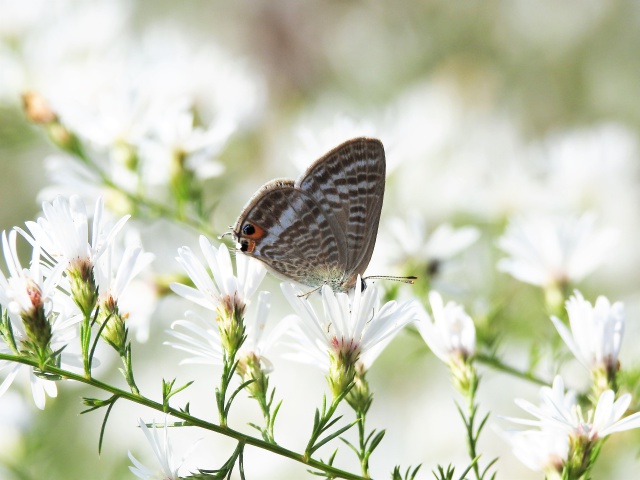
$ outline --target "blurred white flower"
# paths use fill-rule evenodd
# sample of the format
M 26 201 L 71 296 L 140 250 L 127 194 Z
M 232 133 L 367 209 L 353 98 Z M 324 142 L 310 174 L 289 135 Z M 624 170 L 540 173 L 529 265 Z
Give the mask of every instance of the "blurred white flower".
M 143 92 L 133 89 L 129 91 L 122 91 L 106 92 L 101 95 L 93 110 L 74 110 L 70 107 L 63 108 L 60 113 L 62 119 L 73 132 L 80 135 L 96 146 L 116 154 L 113 158 L 120 161 L 118 147 L 125 147 L 139 144 L 149 133 L 154 125 L 157 118 L 162 116 L 165 110 L 164 106 L 146 96 Z
M 167 418 L 166 416 L 161 436 L 158 433 L 158 429 L 154 421 L 151 430 L 142 419 L 138 420 L 139 426 L 146 438 L 160 466 L 161 471 L 149 469 L 139 461 L 129 452 L 129 457 L 134 465 L 129 467 L 130 471 L 137 477 L 144 480 L 181 480 L 178 472 L 184 460 L 177 461 L 174 457 L 172 445 L 169 438 L 168 431 Z
M 235 125 L 226 119 L 214 124 L 206 130 L 200 127 L 194 126 L 193 112 L 181 110 L 166 116 L 157 122 L 153 130 L 154 135 L 140 142 L 140 156 L 143 162 L 142 173 L 145 183 L 152 185 L 167 185 L 172 177 L 180 168 L 192 172 L 201 180 L 220 175 L 224 169 L 223 165 L 214 159 L 223 147 L 235 129 Z
M 177 259 L 193 282 L 196 288 L 173 282 L 170 287 L 177 294 L 212 311 L 216 311 L 221 307 L 232 307 L 243 308 L 258 289 L 260 283 L 266 274 L 266 270 L 261 262 L 243 255 L 237 255 L 236 260 L 237 277 L 233 272 L 231 260 L 227 247 L 223 244 L 218 248 L 214 247 L 205 236 L 201 236 L 199 244 L 208 266 L 212 273 L 213 279 L 203 265 L 188 247 L 179 248 Z
M 545 159 L 548 164 L 549 183 L 552 190 L 558 193 L 556 202 L 568 202 L 568 206 L 575 209 L 585 209 L 596 210 L 604 219 L 616 215 L 633 213 L 628 209 L 622 208 L 635 198 L 635 179 L 638 172 L 638 143 L 634 132 L 620 124 L 605 123 L 591 128 L 571 130 L 558 133 L 546 138 L 537 148 L 539 155 Z
M 343 114 L 335 115 L 336 109 L 334 104 L 330 101 L 330 106 L 323 105 L 312 111 L 307 111 L 305 117 L 299 120 L 299 124 L 296 129 L 297 137 L 297 144 L 287 146 L 287 151 L 298 171 L 305 171 L 311 163 L 342 143 L 348 140 L 358 137 L 380 137 L 377 133 L 380 129 L 375 127 L 371 122 L 360 121 Z
M 588 370 L 600 369 L 613 374 L 618 371 L 618 358 L 623 337 L 625 324 L 624 306 L 621 302 L 617 302 L 612 305 L 606 297 L 602 296 L 598 297 L 594 306 L 583 298 L 582 294 L 576 290 L 566 303 L 566 308 L 569 318 L 571 331 L 556 317 L 552 315 L 551 319 L 562 338 L 576 358 Z
M 545 430 L 533 430 L 502 432 L 511 445 L 514 455 L 524 464 L 529 468 L 536 471 L 543 471 L 552 478 L 555 473 L 561 472 L 564 464 L 567 460 L 569 452 L 569 437 L 565 432 L 551 429 Z
M 480 231 L 474 227 L 453 228 L 450 224 L 444 223 L 428 234 L 424 215 L 412 210 L 404 217 L 395 217 L 389 220 L 386 230 L 392 235 L 392 243 L 387 248 L 393 252 L 394 262 L 411 260 L 435 269 L 439 268 L 443 262 L 452 258 L 476 242 L 480 235 Z
M 388 341 L 406 325 L 416 320 L 416 301 L 398 303 L 394 301 L 387 302 L 380 308 L 378 289 L 374 286 L 370 286 L 363 292 L 356 288 L 351 299 L 347 293 L 334 292 L 326 285 L 322 287 L 323 314 L 316 313 L 310 301 L 304 297 L 301 291 L 289 283 L 282 283 L 281 288 L 287 299 L 297 314 L 297 328 L 292 330 L 297 353 L 293 358 L 315 364 L 321 368 L 328 369 L 332 357 L 353 364 L 358 360 L 368 369 L 381 351 L 375 346 Z M 355 285 L 360 285 L 359 277 Z
M 432 291 L 429 296 L 434 321 L 420 305 L 420 317 L 416 325 L 426 343 L 436 356 L 449 365 L 453 366 L 460 360 L 464 361 L 474 355 L 476 346 L 475 327 L 473 321 L 465 312 L 462 306 L 450 301 L 445 305 L 439 293 Z
M 202 179 L 219 174 L 223 166 L 213 159 L 231 133 L 261 113 L 264 102 L 264 87 L 261 75 L 245 61 L 181 29 L 175 22 L 151 22 L 141 31 L 129 21 L 130 3 L 121 1 L 77 5 L 73 2 L 56 2 L 64 5 L 51 15 L 39 13 L 41 18 L 17 44 L 17 52 L 5 57 L 0 41 L 0 65 L 7 74 L 10 86 L 0 85 L 0 96 L 16 97 L 26 89 L 37 91 L 45 97 L 64 125 L 81 139 L 85 152 L 112 183 L 127 191 L 163 198 L 163 191 L 146 192 L 168 178 L 172 166 L 166 162 L 168 152 L 175 147 L 188 154 L 184 166 Z M 176 119 L 176 110 L 195 112 L 199 122 L 209 128 L 185 132 L 183 119 Z M 5 17 L 0 14 L 0 32 Z M 68 180 L 58 175 L 64 187 Z
M 578 218 L 543 215 L 515 219 L 510 222 L 505 233 L 498 241 L 498 246 L 511 257 L 499 260 L 498 268 L 503 271 L 524 282 L 545 287 L 563 285 L 580 281 L 598 267 L 611 252 L 617 238 L 617 233 L 610 229 L 596 230 L 594 215 L 585 214 Z
M 99 175 L 75 158 L 65 155 L 50 155 L 44 159 L 44 167 L 51 184 L 43 188 L 38 194 L 38 200 L 51 202 L 58 196 L 70 197 L 72 195 L 78 195 L 87 203 L 95 203 L 96 200 L 107 191 L 105 188 L 100 187 L 100 179 Z

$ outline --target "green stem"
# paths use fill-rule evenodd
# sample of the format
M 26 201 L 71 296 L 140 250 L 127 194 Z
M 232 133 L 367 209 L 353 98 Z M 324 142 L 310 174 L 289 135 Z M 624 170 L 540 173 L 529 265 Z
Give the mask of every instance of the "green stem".
M 370 478 L 369 465 L 368 461 L 369 459 L 369 453 L 367 450 L 365 431 L 365 413 L 361 412 L 358 419 L 358 427 L 359 441 L 360 451 L 359 458 L 360 456 L 361 469 L 362 475 L 366 478 Z
M 216 389 L 216 399 L 219 416 L 219 421 L 221 426 L 227 428 L 227 420 L 228 406 L 226 401 L 228 388 L 230 384 L 236 369 L 235 359 L 235 355 L 230 357 L 225 353 L 223 361 L 223 371 L 220 382 L 220 387 Z
M 476 354 L 474 357 L 475 360 L 491 367 L 494 369 L 528 381 L 542 386 L 546 386 L 550 385 L 550 382 L 542 379 L 529 372 L 523 371 L 504 363 L 496 357 L 488 355 Z
M 472 462 L 472 467 L 476 480 L 481 480 L 482 477 L 479 469 L 478 462 L 473 460 L 478 459 L 477 450 L 477 443 L 482 428 L 482 424 L 476 431 L 475 422 L 478 406 L 475 402 L 475 398 L 479 382 L 476 370 L 471 364 L 465 364 L 464 375 L 464 381 L 460 383 L 460 390 L 466 400 L 466 411 L 464 411 L 458 405 L 458 409 L 466 429 L 467 443 L 469 456 Z
M 93 378 L 88 378 L 63 369 L 47 365 L 43 373 L 49 373 L 65 379 L 72 380 L 94 387 L 122 398 L 158 411 L 168 413 L 174 417 L 182 420 L 190 425 L 195 426 L 221 434 L 245 443 L 304 464 L 308 466 L 325 472 L 327 476 L 349 480 L 369 480 L 364 477 L 341 470 L 316 460 L 308 458 L 304 455 L 226 427 L 222 427 L 193 416 L 185 412 L 171 408 L 165 409 L 162 403 L 158 403 L 143 396 L 134 394 L 102 382 Z M 0 360 L 12 361 L 37 368 L 39 362 L 24 357 L 0 353 Z
M 91 360 L 93 352 L 90 352 L 91 340 L 91 319 L 88 315 L 84 315 L 80 329 L 80 335 L 81 351 L 83 360 L 84 374 L 87 379 L 91 379 Z
M 162 204 L 154 201 L 139 194 L 132 193 L 124 189 L 108 177 L 92 160 L 86 153 L 83 148 L 79 148 L 69 151 L 73 154 L 95 173 L 99 176 L 104 186 L 114 190 L 125 197 L 134 205 L 141 205 L 149 211 L 154 216 L 173 219 L 173 220 L 196 230 L 209 236 L 217 236 L 217 232 L 214 232 L 206 220 L 190 218 L 183 213 L 181 213 Z

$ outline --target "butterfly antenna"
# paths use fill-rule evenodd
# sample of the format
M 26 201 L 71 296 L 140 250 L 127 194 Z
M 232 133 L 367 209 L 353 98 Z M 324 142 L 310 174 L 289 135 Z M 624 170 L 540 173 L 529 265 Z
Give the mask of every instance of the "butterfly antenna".
M 231 231 L 226 232 L 223 234 L 218 236 L 217 238 L 220 240 L 222 240 L 225 236 L 229 235 L 233 235 L 233 230 L 229 230 Z M 233 227 L 231 226 L 228 227 L 231 229 L 233 229 Z
M 414 284 L 415 282 L 418 278 L 417 276 L 408 276 L 404 277 L 394 276 L 369 276 L 362 279 L 365 280 L 374 279 L 378 279 L 394 281 L 410 284 Z

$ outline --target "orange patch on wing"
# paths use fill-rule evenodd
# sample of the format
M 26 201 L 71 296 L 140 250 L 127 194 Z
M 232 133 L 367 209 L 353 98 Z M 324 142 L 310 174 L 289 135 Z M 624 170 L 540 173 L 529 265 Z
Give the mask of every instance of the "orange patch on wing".
M 258 226 L 259 225 L 252 224 L 254 231 L 251 235 L 244 234 L 243 237 L 246 238 L 253 240 L 258 240 L 264 237 L 266 233 L 264 229 Z

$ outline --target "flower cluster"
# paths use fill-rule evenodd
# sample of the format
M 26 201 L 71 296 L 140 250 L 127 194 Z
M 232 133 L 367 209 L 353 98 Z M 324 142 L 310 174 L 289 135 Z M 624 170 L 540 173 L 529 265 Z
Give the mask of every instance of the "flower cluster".
M 552 387 L 543 387 L 540 391 L 540 407 L 523 400 L 516 400 L 517 405 L 537 419 L 508 418 L 514 423 L 537 427 L 537 429 L 513 433 L 514 452 L 527 465 L 537 470 L 543 470 L 547 478 L 554 479 L 569 478 L 576 479 L 588 472 L 596 458 L 605 437 L 614 433 L 640 427 L 640 412 L 622 418 L 631 403 L 631 394 L 624 394 L 616 400 L 613 390 L 606 390 L 598 397 L 596 407 L 584 413 L 574 392 L 570 391 L 565 392 L 564 380 L 556 375 Z
M 128 218 L 124 216 L 111 227 L 104 213 L 102 199 L 96 202 L 91 232 L 89 228 L 89 216 L 80 197 L 74 196 L 70 198 L 57 197 L 52 203 L 43 202 L 44 217 L 26 224 L 28 231 L 16 229 L 2 235 L 2 244 L 9 277 L 0 274 L 0 304 L 4 309 L 0 334 L 4 342 L 1 347 L 2 351 L 34 360 L 36 366 L 32 371 L 32 389 L 37 407 L 44 408 L 46 391 L 51 397 L 56 395 L 55 383 L 48 381 L 44 375 L 34 375 L 34 371 L 42 372 L 48 367 L 58 367 L 65 360 L 61 354 L 73 350 L 72 343 L 79 333 L 85 371 L 90 372 L 89 344 L 94 320 L 98 323 L 102 337 L 124 357 L 127 349 L 127 313 L 119 303 L 118 297 L 132 278 L 152 260 L 152 255 L 143 253 L 141 247 L 133 247 L 126 251 L 117 269 L 112 264 L 112 259 L 116 254 L 115 238 Z M 32 254 L 29 268 L 22 268 L 17 252 L 17 238 L 19 232 L 32 245 Z M 23 365 L 2 361 L 1 369 L 10 368 L 0 389 L 1 393 L 7 389 Z
M 624 330 L 624 308 L 622 302 L 611 303 L 601 295 L 593 306 L 577 291 L 565 302 L 571 328 L 571 332 L 559 318 L 552 315 L 551 319 L 558 332 L 578 361 L 591 372 L 593 385 L 590 400 L 591 408 L 585 412 L 574 391 L 565 392 L 564 382 L 561 376 L 555 377 L 552 387 L 543 387 L 540 391 L 541 402 L 540 408 L 524 400 L 515 400 L 518 405 L 537 419 L 533 420 L 509 418 L 515 423 L 537 427 L 537 429 L 513 432 L 508 435 L 516 455 L 530 468 L 544 471 L 548 479 L 580 478 L 590 470 L 598 455 L 605 437 L 613 433 L 640 427 L 640 411 L 622 419 L 633 398 L 627 393 L 619 396 L 616 401 L 617 377 L 620 366 L 618 358 Z

